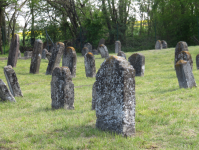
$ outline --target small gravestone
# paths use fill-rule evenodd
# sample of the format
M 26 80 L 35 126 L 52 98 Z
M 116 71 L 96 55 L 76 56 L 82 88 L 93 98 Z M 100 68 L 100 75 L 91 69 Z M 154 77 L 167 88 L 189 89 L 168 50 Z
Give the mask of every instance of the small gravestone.
M 96 127 L 103 130 L 107 130 L 115 132 L 121 134 L 125 136 L 130 136 L 135 134 L 135 104 L 136 106 L 135 99 L 135 71 L 132 65 L 125 59 L 121 57 L 115 56 L 111 56 L 105 60 L 98 71 L 96 77 L 95 88 L 96 86 L 96 92 L 95 107 L 97 120 L 96 121 Z
M 23 95 L 20 88 L 16 74 L 11 65 L 7 66 L 5 66 L 4 69 L 4 73 L 9 87 L 10 91 L 14 97 L 20 96 L 24 96 Z
M 155 45 L 155 49 L 162 49 L 162 44 L 160 40 L 158 40 Z
M 181 41 L 177 43 L 175 50 L 175 54 L 174 67 L 175 65 L 178 61 L 178 54 L 182 51 L 188 51 L 188 46 L 186 42 L 182 41 Z
M 63 54 L 64 48 L 65 48 L 64 43 L 58 42 L 54 45 L 53 51 L 50 58 L 46 72 L 46 75 L 51 75 L 54 68 L 59 66 L 61 59 L 61 58 Z
M 116 41 L 115 44 L 115 53 L 117 53 L 121 51 L 121 42 L 120 41 Z
M 92 50 L 93 55 L 98 55 L 98 51 L 95 49 Z
M 85 54 L 84 59 L 85 67 L 86 77 L 95 77 L 96 75 L 95 59 L 94 55 L 91 53 L 91 52 L 87 52 L 89 53 Z
M 177 61 L 182 60 L 187 61 L 190 65 L 192 70 L 193 66 L 193 63 L 191 55 L 188 51 L 181 51 L 179 54 L 178 52 Z
M 1 78 L 0 80 L 0 97 L 1 101 L 3 101 L 8 100 L 12 102 L 16 102 L 15 98 L 13 96 L 10 91 L 7 87 L 6 85 L 2 80 Z
M 83 46 L 86 47 L 87 47 L 89 51 L 87 52 L 92 52 L 92 45 L 89 43 L 87 43 Z M 83 54 L 83 56 L 84 56 L 84 55 Z
M 70 71 L 68 67 L 55 67 L 52 74 L 51 89 L 51 90 L 52 108 L 57 109 L 61 108 L 70 109 L 74 109 L 74 84 L 73 84 L 71 75 Z
M 124 52 L 123 51 L 119 51 L 117 55 L 118 56 L 122 57 L 126 59 L 126 56 Z
M 99 51 L 100 53 L 99 48 L 101 45 L 102 44 L 106 45 L 105 44 L 105 39 L 104 38 L 100 39 L 100 40 L 98 44 L 98 49 L 97 47 L 98 53 Z
M 86 48 L 85 46 L 82 50 L 82 56 L 83 56 L 90 51 L 89 50 L 87 47 Z
M 199 53 L 196 57 L 196 62 L 197 70 L 199 70 Z
M 103 44 L 101 44 L 99 48 L 100 53 L 102 58 L 108 58 L 109 56 L 108 50 L 106 46 Z
M 43 49 L 42 52 L 42 59 L 46 59 L 46 53 L 48 53 L 47 49 Z
M 19 49 L 19 35 L 17 34 L 15 34 L 14 37 L 13 37 L 10 45 L 9 54 L 8 58 L 7 65 L 11 65 L 12 67 L 16 67 L 18 55 Z
M 128 58 L 128 60 L 135 70 L 136 72 L 136 76 L 144 76 L 145 66 L 145 56 L 139 53 L 136 53 L 132 55 Z
M 187 63 L 189 62 L 183 60 L 179 60 L 176 64 L 175 66 L 176 72 L 176 73 L 178 80 L 180 88 L 191 88 L 195 86 L 195 87 L 197 86 L 194 78 L 190 64 L 191 63 Z
M 163 49 L 167 49 L 168 45 L 167 47 L 167 42 L 164 40 L 162 40 L 161 43 L 162 43 L 162 47 Z
M 24 57 L 27 58 L 31 58 L 32 56 L 32 51 L 25 51 L 24 53 Z
M 71 72 L 71 76 L 74 77 L 76 76 L 76 67 L 77 57 L 75 49 L 72 47 L 67 47 L 64 51 L 62 62 L 62 66 L 67 66 L 69 68 Z
M 47 52 L 46 55 L 46 57 L 48 60 L 49 61 L 52 55 L 50 52 Z
M 43 46 L 43 42 L 40 40 L 36 40 L 34 43 L 34 48 L 32 54 L 31 60 L 30 73 L 37 74 L 39 73 L 39 71 L 41 59 L 42 50 Z
M 93 85 L 92 90 L 92 110 L 95 110 L 96 96 L 96 87 L 95 83 L 96 85 L 96 81 Z
M 21 58 L 21 53 L 19 49 L 18 54 L 18 58 Z

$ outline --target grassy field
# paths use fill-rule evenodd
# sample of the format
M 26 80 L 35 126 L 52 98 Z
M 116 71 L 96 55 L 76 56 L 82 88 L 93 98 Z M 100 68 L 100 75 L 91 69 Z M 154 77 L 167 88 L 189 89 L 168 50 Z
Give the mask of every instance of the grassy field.
M 29 74 L 30 63 L 30 59 L 26 60 L 19 59 L 17 65 L 14 69 L 17 75 L 22 92 L 25 97 L 16 97 L 16 103 L 6 102 L 0 102 L 0 149 L 61 149 L 113 149 L 199 149 L 199 92 L 198 88 L 186 89 L 180 89 L 174 68 L 174 48 L 163 50 L 153 50 L 141 51 L 140 53 L 145 55 L 145 73 L 144 77 L 136 77 L 136 136 L 125 138 L 120 135 L 114 134 L 107 132 L 101 131 L 95 128 L 96 117 L 95 112 L 91 110 L 92 92 L 92 86 L 95 80 L 94 78 L 86 78 L 84 64 L 84 59 L 79 53 L 77 59 L 77 71 L 76 78 L 72 78 L 75 86 L 75 110 L 66 110 L 62 109 L 56 110 L 51 110 L 51 96 L 50 89 L 51 75 L 45 75 L 46 69 L 48 64 L 48 60 L 41 60 L 40 74 Z M 199 51 L 199 46 L 194 47 L 188 47 L 194 61 L 193 68 L 193 73 L 197 84 L 199 85 L 199 70 L 196 69 L 195 58 Z M 7 60 L 0 60 L 0 78 L 7 84 L 3 71 L 3 67 L 7 65 Z M 98 54 L 96 57 L 96 68 L 99 69 L 100 65 L 104 60 Z M 127 59 L 132 53 L 126 53 Z M 115 55 L 113 53 L 109 55 Z

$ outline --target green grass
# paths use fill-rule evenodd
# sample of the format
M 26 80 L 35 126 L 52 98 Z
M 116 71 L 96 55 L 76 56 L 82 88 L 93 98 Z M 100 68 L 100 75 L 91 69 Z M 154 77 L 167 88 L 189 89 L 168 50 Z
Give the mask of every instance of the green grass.
M 163 50 L 158 50 L 140 51 L 145 57 L 145 73 L 144 77 L 136 77 L 136 136 L 125 138 L 120 135 L 102 131 L 95 128 L 95 123 L 96 119 L 95 112 L 91 110 L 92 92 L 92 85 L 96 79 L 85 77 L 84 59 L 79 53 L 77 59 L 77 72 L 76 76 L 73 80 L 75 87 L 75 110 L 66 110 L 62 109 L 56 110 L 51 110 L 51 97 L 50 88 L 51 76 L 45 74 L 48 63 L 48 60 L 41 60 L 40 74 L 29 74 L 30 60 L 25 60 L 19 59 L 17 65 L 14 69 L 17 75 L 24 97 L 16 97 L 16 103 L 7 102 L 0 102 L 0 149 L 70 149 L 68 150 L 77 149 L 199 149 L 199 95 L 198 88 L 186 89 L 180 89 L 174 68 L 174 48 Z M 193 68 L 193 73 L 197 84 L 199 84 L 198 70 L 196 69 L 195 58 L 198 53 L 199 46 L 194 47 L 188 47 L 194 61 Z M 7 64 L 7 60 L 0 60 L 0 78 L 7 84 L 3 71 L 3 67 Z M 104 60 L 99 55 L 94 57 L 96 58 L 96 68 L 99 69 L 100 65 Z M 128 58 L 132 53 L 127 53 Z M 109 55 L 115 55 L 113 53 Z

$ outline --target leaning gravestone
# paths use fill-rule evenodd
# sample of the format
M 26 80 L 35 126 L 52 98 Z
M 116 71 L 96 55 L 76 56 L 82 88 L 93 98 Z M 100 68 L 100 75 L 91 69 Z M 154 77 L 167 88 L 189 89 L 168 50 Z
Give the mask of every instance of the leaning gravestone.
M 32 51 L 25 51 L 24 53 L 24 57 L 27 58 L 31 58 L 32 56 Z
M 155 49 L 162 49 L 162 44 L 160 40 L 158 40 L 155 45 Z
M 62 66 L 66 66 L 70 69 L 71 73 L 71 76 L 74 77 L 76 76 L 76 66 L 77 58 L 75 49 L 72 47 L 67 47 L 64 51 L 62 62 Z
M 101 39 L 100 40 L 98 44 L 98 48 L 97 49 L 99 53 L 99 48 L 101 45 L 102 44 L 106 45 L 105 44 L 105 39 L 103 38 Z
M 12 102 L 16 102 L 15 98 L 13 96 L 10 91 L 7 87 L 6 85 L 2 80 L 1 78 L 0 81 L 0 99 L 3 101 L 8 100 Z
M 174 67 L 175 65 L 178 61 L 178 54 L 182 51 L 188 51 L 188 46 L 186 42 L 182 41 L 181 41 L 177 43 L 175 50 L 175 54 Z
M 194 78 L 190 64 L 191 63 L 187 63 L 189 62 L 183 60 L 179 60 L 176 64 L 175 66 L 176 72 L 176 73 L 178 80 L 180 88 L 191 88 L 195 86 L 195 87 L 197 86 Z
M 18 55 L 19 49 L 19 35 L 17 34 L 16 33 L 12 39 L 10 46 L 8 60 L 7 65 L 11 65 L 12 67 L 16 67 Z
M 118 56 L 122 57 L 126 59 L 126 56 L 124 52 L 123 51 L 119 51 L 117 55 Z
M 192 70 L 193 66 L 193 63 L 191 55 L 188 51 L 181 51 L 179 54 L 178 52 L 177 61 L 182 60 L 187 61 L 190 65 Z
M 92 52 L 94 55 L 98 55 L 98 51 L 95 49 L 93 49 Z
M 103 44 L 101 44 L 99 48 L 100 53 L 102 58 L 108 58 L 109 56 L 108 50 L 106 46 Z
M 71 75 L 70 71 L 68 67 L 55 67 L 52 74 L 51 89 L 51 90 L 52 108 L 57 109 L 61 108 L 70 109 L 74 109 L 74 84 L 73 84 Z
M 83 46 L 86 47 L 87 47 L 90 53 L 91 51 L 92 53 L 92 45 L 89 43 L 87 43 Z M 83 54 L 83 56 L 84 56 L 84 55 Z
M 94 55 L 91 53 L 91 52 L 87 52 L 89 53 L 85 54 L 84 59 L 85 67 L 86 77 L 95 77 L 96 75 L 95 59 Z
M 43 49 L 42 52 L 42 59 L 46 59 L 46 53 L 48 53 L 47 49 Z
M 168 45 L 167 47 L 167 42 L 164 40 L 162 40 L 161 43 L 162 43 L 162 47 L 163 49 L 167 49 Z
M 92 110 L 95 110 L 96 96 L 96 81 L 93 85 L 92 90 Z
M 46 72 L 46 75 L 51 75 L 54 68 L 59 66 L 61 59 L 61 58 L 63 54 L 64 48 L 65 48 L 64 43 L 58 42 L 54 45 L 54 47 L 50 58 Z
M 136 72 L 136 76 L 144 76 L 145 66 L 145 56 L 139 53 L 134 53 L 136 54 L 132 54 L 128 59 L 128 60 L 135 70 Z
M 86 48 L 85 46 L 82 50 L 82 56 L 83 56 L 90 51 L 89 50 L 87 47 Z
M 125 136 L 130 136 L 135 134 L 135 104 L 136 106 L 135 99 L 135 71 L 132 65 L 125 59 L 121 57 L 111 56 L 105 60 L 98 71 L 96 77 L 96 98 L 95 107 L 97 120 L 96 121 L 96 127 L 103 130 L 107 130 L 119 133 Z
M 196 62 L 197 70 L 199 70 L 199 53 L 196 57 Z
M 23 97 L 23 95 L 20 88 L 16 74 L 11 65 L 7 66 L 5 66 L 4 69 L 4 73 L 9 87 L 10 91 L 14 97 L 21 96 Z
M 42 50 L 43 46 L 43 42 L 40 40 L 36 40 L 34 43 L 34 48 L 32 54 L 31 60 L 30 73 L 37 74 L 35 73 L 39 73 L 39 71 L 41 59 Z
M 116 41 L 115 44 L 115 53 L 117 53 L 121 51 L 121 42 L 120 41 Z

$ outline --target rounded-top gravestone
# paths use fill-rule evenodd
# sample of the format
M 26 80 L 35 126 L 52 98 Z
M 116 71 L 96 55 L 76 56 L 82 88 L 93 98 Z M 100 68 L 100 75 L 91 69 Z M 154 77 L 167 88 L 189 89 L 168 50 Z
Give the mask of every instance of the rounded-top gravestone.
M 162 43 L 162 47 L 163 49 L 167 49 L 168 46 L 166 41 L 164 40 L 162 40 L 161 43 Z
M 121 51 L 121 42 L 120 41 L 116 41 L 115 44 L 115 53 L 117 53 Z
M 177 62 L 178 60 L 178 54 L 182 51 L 188 51 L 188 46 L 186 42 L 182 41 L 181 41 L 177 43 L 175 50 L 175 54 L 174 67 Z
M 160 40 L 158 40 L 157 42 L 156 40 L 155 49 L 162 49 L 162 44 Z
M 120 56 L 126 59 L 126 56 L 124 52 L 123 51 L 119 51 L 117 55 L 118 56 Z
M 102 58 L 108 58 L 109 56 L 108 50 L 106 46 L 103 44 L 101 44 L 99 48 L 100 53 Z
M 86 48 L 85 46 L 82 50 L 82 56 L 83 56 L 90 51 L 89 50 L 87 47 Z
M 92 52 L 92 45 L 89 43 L 87 43 L 83 46 L 86 47 L 87 47 L 89 51 L 87 52 Z M 84 55 L 83 54 L 83 56 L 84 56 Z
M 94 55 L 91 53 L 91 52 L 87 52 L 89 53 L 85 54 L 84 59 L 85 67 L 86 77 L 95 77 L 96 75 L 95 59 Z

